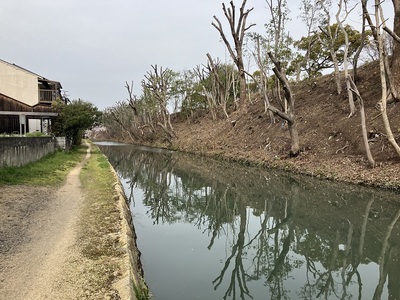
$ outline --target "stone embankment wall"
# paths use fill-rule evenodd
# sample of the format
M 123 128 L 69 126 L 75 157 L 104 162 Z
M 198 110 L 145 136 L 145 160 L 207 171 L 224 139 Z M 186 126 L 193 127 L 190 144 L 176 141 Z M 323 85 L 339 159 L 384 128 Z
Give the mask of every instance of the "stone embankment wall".
M 121 270 L 122 276 L 119 281 L 114 284 L 114 286 L 119 292 L 121 299 L 133 300 L 146 299 L 141 297 L 149 293 L 148 288 L 144 280 L 144 272 L 140 258 L 141 253 L 138 249 L 136 242 L 136 238 L 137 238 L 134 227 L 132 217 L 122 185 L 117 174 L 110 163 L 110 167 L 114 175 L 116 181 L 115 182 L 114 187 L 119 208 L 121 214 L 120 235 L 120 242 L 125 254 L 123 257 L 124 263 L 123 261 L 124 268 Z

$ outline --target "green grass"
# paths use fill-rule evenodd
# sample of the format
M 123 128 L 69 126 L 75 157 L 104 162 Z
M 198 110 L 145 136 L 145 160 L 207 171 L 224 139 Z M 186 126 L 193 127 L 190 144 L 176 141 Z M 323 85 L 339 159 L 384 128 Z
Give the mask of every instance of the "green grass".
M 62 151 L 58 151 L 43 158 L 38 161 L 31 163 L 21 167 L 0 167 L 0 185 L 17 185 L 21 184 L 30 185 L 44 186 L 48 185 L 53 186 L 60 184 L 66 177 L 68 173 L 76 164 L 82 160 L 86 153 L 86 146 L 80 146 L 68 152 Z
M 133 285 L 134 290 L 137 300 L 148 300 L 153 299 L 153 298 L 149 290 L 145 284 L 144 283 L 140 283 L 139 286 L 134 284 Z

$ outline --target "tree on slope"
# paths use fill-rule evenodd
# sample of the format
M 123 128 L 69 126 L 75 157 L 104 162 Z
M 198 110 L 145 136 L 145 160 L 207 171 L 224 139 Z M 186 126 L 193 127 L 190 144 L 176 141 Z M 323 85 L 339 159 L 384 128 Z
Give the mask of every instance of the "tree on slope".
M 231 34 L 233 41 L 233 46 L 224 32 L 221 21 L 215 16 L 213 17 L 215 21 L 211 23 L 218 31 L 227 48 L 230 55 L 239 71 L 240 100 L 237 106 L 246 110 L 247 100 L 247 91 L 246 76 L 243 55 L 243 46 L 245 34 L 254 24 L 247 26 L 246 24 L 248 15 L 253 9 L 253 8 L 245 10 L 247 0 L 243 0 L 242 4 L 239 11 L 239 17 L 236 21 L 236 9 L 232 0 L 230 3 L 230 7 L 227 8 L 223 2 L 222 4 L 223 12 L 229 24 Z
M 291 89 L 289 82 L 286 77 L 285 71 L 281 67 L 280 63 L 274 56 L 271 52 L 268 52 L 268 55 L 274 65 L 273 71 L 275 75 L 278 79 L 281 84 L 284 91 L 285 99 L 288 104 L 286 111 L 284 112 L 271 105 L 266 108 L 271 111 L 280 117 L 287 122 L 291 139 L 291 148 L 289 153 L 291 157 L 295 157 L 299 155 L 300 151 L 299 140 L 296 117 L 295 112 L 295 98 L 294 94 Z
M 376 29 L 375 34 L 378 46 L 379 53 L 380 59 L 379 58 L 380 66 L 380 72 L 382 95 L 379 104 L 382 117 L 388 141 L 393 147 L 398 155 L 400 156 L 400 147 L 394 137 L 393 133 L 391 129 L 390 122 L 387 113 L 387 77 L 394 76 L 398 81 L 400 78 L 395 77 L 400 75 L 395 75 L 391 72 L 385 68 L 385 50 L 383 44 L 382 31 L 379 25 L 383 24 L 385 28 L 385 23 L 383 15 L 383 10 L 381 4 L 379 0 L 375 0 L 375 27 Z M 399 0 L 393 0 L 394 6 L 400 5 Z M 394 20 L 400 21 L 400 16 L 396 16 Z M 400 62 L 396 62 L 396 60 L 392 60 L 392 65 Z M 398 10 L 395 14 L 399 15 L 400 11 Z M 400 56 L 396 59 L 400 61 Z M 400 30 L 400 28 L 397 29 Z
M 392 0 L 394 10 L 394 14 L 393 31 L 388 28 L 384 23 L 383 29 L 390 34 L 395 41 L 393 48 L 392 56 L 389 68 L 390 68 L 389 76 L 392 76 L 389 79 L 390 87 L 390 91 L 391 95 L 396 102 L 400 101 L 400 41 L 400 0 Z
M 171 143 L 171 138 L 175 135 L 174 130 L 171 123 L 170 114 L 168 110 L 168 105 L 171 98 L 172 93 L 171 91 L 172 85 L 177 74 L 171 70 L 167 68 L 166 69 L 160 68 L 156 65 L 152 67 L 152 71 L 148 71 L 145 78 L 142 82 L 142 86 L 143 94 L 155 104 L 157 109 L 157 112 L 159 116 L 157 123 L 164 131 L 166 135 L 166 139 Z

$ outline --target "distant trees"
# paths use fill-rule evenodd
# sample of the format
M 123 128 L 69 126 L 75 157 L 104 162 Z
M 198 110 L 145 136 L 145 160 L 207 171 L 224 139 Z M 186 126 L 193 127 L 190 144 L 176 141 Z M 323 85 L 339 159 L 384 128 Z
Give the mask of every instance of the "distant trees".
M 290 20 L 289 15 L 290 11 L 286 0 L 265 0 L 269 14 L 270 20 L 265 24 L 264 24 L 267 43 L 266 52 L 273 52 L 275 56 L 283 65 L 286 68 L 292 58 L 292 52 L 291 48 L 293 40 L 287 31 L 286 25 Z
M 311 37 L 316 29 L 317 24 L 319 20 L 318 5 L 319 4 L 312 0 L 302 0 L 299 7 L 300 11 L 300 17 L 303 22 L 306 26 L 306 31 L 307 35 L 301 39 L 303 42 L 301 46 L 304 53 L 304 55 L 298 54 L 294 60 L 296 68 L 296 81 L 299 81 L 301 78 L 301 72 L 303 68 L 308 73 L 308 77 L 314 77 L 311 74 L 309 65 L 312 60 L 310 59 L 311 51 L 316 40 L 315 37 L 313 40 Z M 300 48 L 300 42 L 297 42 L 298 43 L 297 47 Z M 294 44 L 296 47 L 296 43 Z
M 135 112 L 138 109 L 132 110 L 131 106 L 127 102 L 121 101 L 117 101 L 113 107 L 109 107 L 105 109 L 102 118 L 102 124 L 106 127 L 109 137 L 118 137 L 118 139 L 125 140 L 125 136 L 128 136 L 130 141 L 134 143 L 141 140 L 141 136 L 140 132 L 143 132 L 141 125 L 138 120 Z
M 307 77 L 313 77 L 320 76 L 325 70 L 334 68 L 336 63 L 338 69 L 344 63 L 345 53 L 346 38 L 345 34 L 347 34 L 348 42 L 347 53 L 347 57 L 350 58 L 354 55 L 362 42 L 361 33 L 349 25 L 343 25 L 342 31 L 338 22 L 330 25 L 320 26 L 318 30 L 313 31 L 310 35 L 303 37 L 299 40 L 294 42 L 295 47 L 306 54 L 298 54 L 295 61 L 301 61 L 306 55 L 308 64 L 301 64 L 301 70 L 307 74 Z M 371 32 L 367 30 L 366 41 L 371 36 Z M 341 91 L 340 87 L 337 91 Z

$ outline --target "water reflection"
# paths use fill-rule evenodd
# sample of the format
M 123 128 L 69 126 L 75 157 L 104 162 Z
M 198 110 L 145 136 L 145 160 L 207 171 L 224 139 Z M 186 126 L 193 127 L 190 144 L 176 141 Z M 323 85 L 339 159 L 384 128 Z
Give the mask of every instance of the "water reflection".
M 169 152 L 159 151 L 129 146 L 101 146 L 102 151 L 106 154 L 125 184 L 126 194 L 130 201 L 133 214 L 143 214 L 135 230 L 144 237 L 138 243 L 143 253 L 146 279 L 157 299 L 400 299 L 400 232 L 399 221 L 400 213 L 398 195 L 361 187 L 314 180 L 310 178 L 263 170 L 254 170 L 231 164 Z M 171 260 L 168 271 L 164 272 L 161 263 Z M 174 282 L 171 273 L 181 279 Z M 191 247 L 192 252 L 185 252 L 186 246 Z

